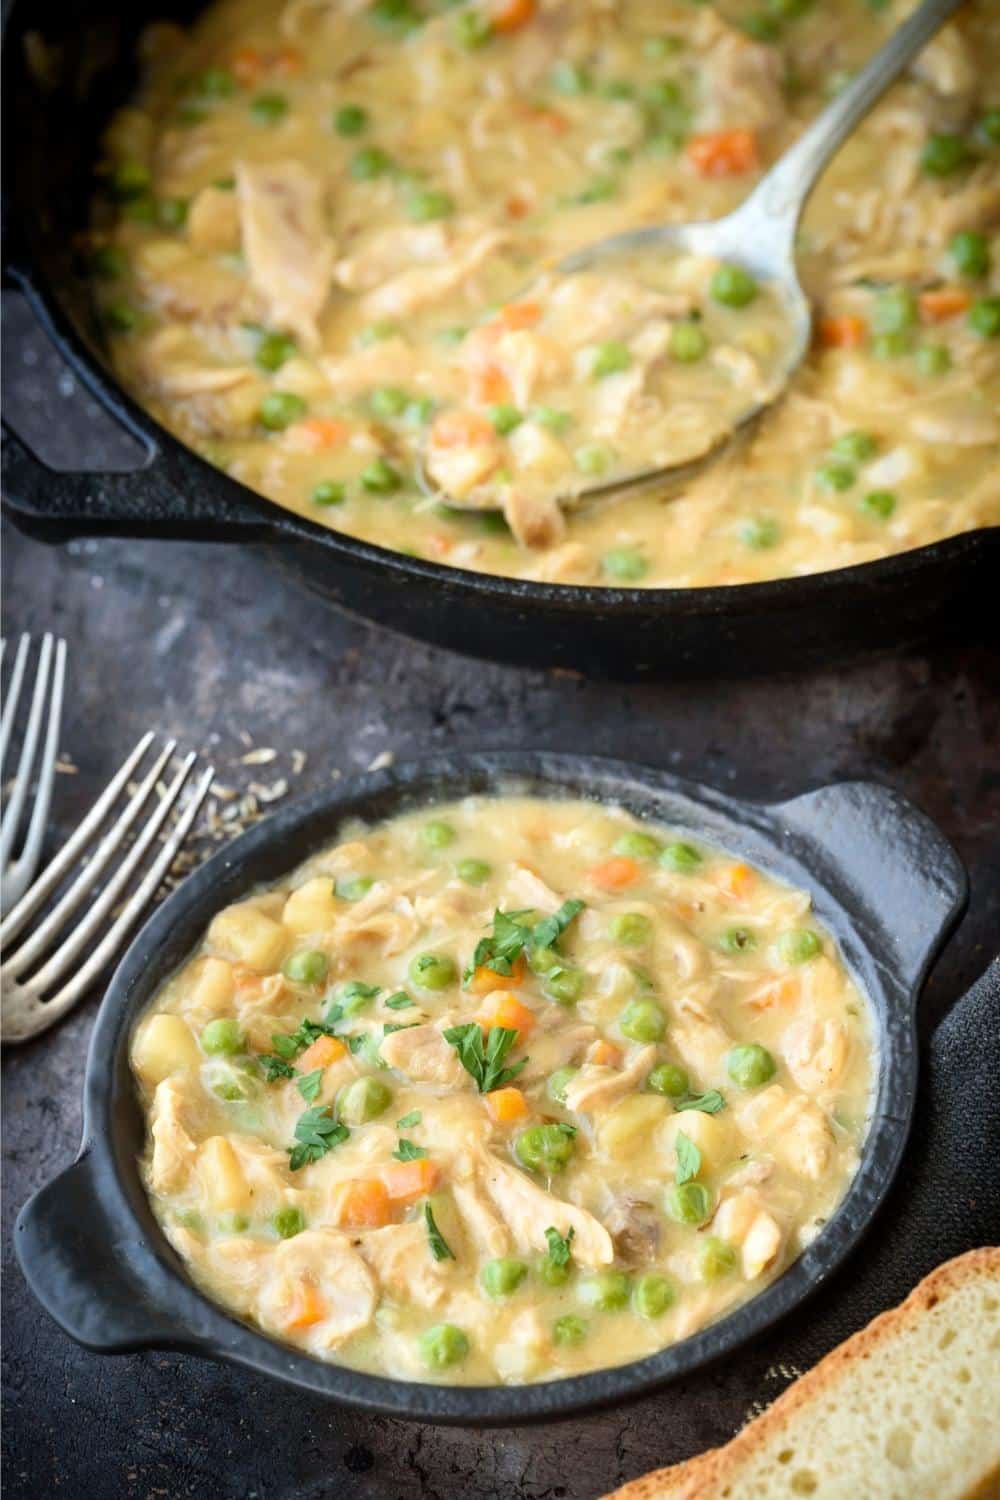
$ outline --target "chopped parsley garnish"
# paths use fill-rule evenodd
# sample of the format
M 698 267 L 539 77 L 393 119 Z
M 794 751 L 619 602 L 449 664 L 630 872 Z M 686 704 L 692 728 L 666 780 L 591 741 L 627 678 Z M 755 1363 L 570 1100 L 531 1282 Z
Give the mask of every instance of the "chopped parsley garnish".
M 507 977 L 513 972 L 513 965 L 526 948 L 551 948 L 583 907 L 583 901 L 572 899 L 565 901 L 556 913 L 530 925 L 520 919 L 530 914 L 530 908 L 507 913 L 495 909 L 491 933 L 479 941 L 464 976 L 467 982 L 478 968 L 483 967 Z
M 428 1151 L 407 1138 L 400 1138 L 397 1150 L 392 1153 L 394 1158 L 403 1162 L 424 1158 L 428 1156 Z
M 294 1131 L 297 1144 L 289 1148 L 290 1170 L 296 1171 L 306 1165 L 317 1162 L 332 1149 L 347 1139 L 350 1133 L 347 1126 L 335 1119 L 329 1105 L 310 1108 L 300 1116 Z
M 711 1089 L 700 1095 L 686 1097 L 674 1103 L 677 1111 L 694 1109 L 709 1114 L 714 1114 L 722 1110 L 725 1106 L 724 1096 L 717 1090 Z
M 304 1019 L 294 1032 L 273 1034 L 271 1039 L 274 1050 L 274 1054 L 262 1054 L 258 1058 L 265 1080 L 270 1083 L 296 1076 L 291 1063 L 321 1035 L 334 1035 L 332 1025 Z
M 701 1153 L 696 1144 L 683 1132 L 678 1131 L 675 1142 L 676 1163 L 675 1178 L 677 1185 L 682 1185 L 697 1177 L 702 1162 Z
M 560 1266 L 567 1265 L 571 1258 L 571 1245 L 575 1232 L 574 1228 L 570 1227 L 566 1236 L 562 1236 L 554 1226 L 550 1226 L 544 1231 L 548 1246 L 547 1258 L 553 1265 Z
M 455 1259 L 454 1255 L 437 1226 L 431 1205 L 429 1201 L 424 1202 L 424 1218 L 427 1231 L 430 1250 L 435 1260 Z
M 503 1067 L 503 1061 L 519 1036 L 515 1028 L 493 1027 L 484 1045 L 483 1029 L 477 1022 L 473 1022 L 444 1029 L 443 1037 L 455 1049 L 464 1068 L 476 1082 L 479 1092 L 486 1093 L 506 1085 L 522 1071 L 529 1059 L 525 1058 L 508 1068 Z
M 295 1071 L 289 1063 L 279 1056 L 270 1054 L 262 1054 L 258 1059 L 266 1082 L 271 1083 L 283 1078 L 287 1079 L 295 1076 Z
M 317 1097 L 321 1086 L 323 1075 L 323 1068 L 318 1068 L 299 1078 L 297 1086 L 301 1095 L 307 1102 L 312 1103 Z
M 420 1124 L 422 1119 L 422 1112 L 414 1109 L 396 1121 L 396 1125 L 398 1129 L 412 1128 Z
M 571 899 L 564 902 L 555 914 L 542 919 L 534 926 L 531 936 L 531 946 L 551 948 L 568 926 L 584 907 L 584 903 L 577 899 Z
M 394 1010 L 404 1009 L 413 1007 L 415 1004 L 414 1000 L 404 991 L 399 991 L 388 997 L 384 1002 L 387 1007 Z

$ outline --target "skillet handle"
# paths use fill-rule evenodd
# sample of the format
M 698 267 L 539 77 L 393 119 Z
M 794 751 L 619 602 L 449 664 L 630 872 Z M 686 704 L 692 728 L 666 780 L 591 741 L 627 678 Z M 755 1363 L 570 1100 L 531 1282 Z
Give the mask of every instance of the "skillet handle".
M 816 878 L 833 890 L 849 881 L 854 906 L 864 914 L 872 951 L 886 955 L 887 965 L 905 980 L 915 1001 L 928 970 L 963 913 L 968 901 L 968 876 L 956 852 L 930 818 L 898 791 L 875 783 L 858 781 L 831 785 L 800 796 L 774 808 L 791 843 L 805 842 L 807 861 Z
M 101 1206 L 100 1184 L 93 1154 L 87 1152 L 27 1202 L 16 1220 L 14 1235 L 16 1256 L 30 1289 L 47 1313 L 72 1338 L 89 1349 L 103 1353 L 126 1352 L 152 1346 L 191 1347 L 194 1341 L 178 1337 L 178 1326 L 151 1299 L 140 1275 L 132 1273 L 127 1257 L 144 1252 L 140 1243 L 127 1246 L 118 1241 Z

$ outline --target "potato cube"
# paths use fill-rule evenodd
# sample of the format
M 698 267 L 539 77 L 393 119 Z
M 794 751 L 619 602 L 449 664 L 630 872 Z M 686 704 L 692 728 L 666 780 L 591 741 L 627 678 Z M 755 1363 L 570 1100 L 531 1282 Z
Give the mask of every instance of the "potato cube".
M 189 994 L 190 1004 L 200 1011 L 216 1016 L 230 1013 L 235 991 L 235 984 L 231 966 L 226 960 L 213 957 L 203 957 L 192 964 L 184 977 L 189 980 L 190 987 Z
M 204 1142 L 198 1153 L 197 1169 L 208 1206 L 214 1212 L 248 1211 L 251 1206 L 251 1192 L 238 1158 L 229 1140 L 222 1136 L 212 1136 Z
M 725 1164 L 733 1152 L 732 1124 L 724 1115 L 712 1115 L 698 1110 L 690 1109 L 671 1114 L 659 1132 L 657 1144 L 665 1154 L 667 1167 L 672 1172 L 676 1164 L 675 1142 L 678 1131 L 683 1132 L 701 1152 L 703 1168 L 716 1170 Z
M 146 1087 L 152 1089 L 170 1075 L 199 1067 L 201 1060 L 198 1045 L 187 1023 L 177 1014 L 158 1013 L 147 1018 L 140 1025 L 132 1042 L 132 1066 Z
M 331 876 L 318 876 L 309 880 L 290 894 L 285 902 L 281 919 L 285 927 L 297 935 L 304 935 L 326 931 L 333 925 L 338 909 L 338 903 L 334 893 L 334 884 Z
M 259 972 L 274 972 L 280 965 L 289 944 L 289 935 L 282 925 L 249 903 L 239 903 L 226 908 L 216 915 L 209 928 L 208 941 L 225 957 Z
M 668 1102 L 661 1096 L 653 1094 L 633 1094 L 619 1102 L 597 1126 L 597 1137 L 600 1148 L 614 1158 L 620 1159 L 629 1157 L 644 1138 L 663 1122 L 669 1108 Z

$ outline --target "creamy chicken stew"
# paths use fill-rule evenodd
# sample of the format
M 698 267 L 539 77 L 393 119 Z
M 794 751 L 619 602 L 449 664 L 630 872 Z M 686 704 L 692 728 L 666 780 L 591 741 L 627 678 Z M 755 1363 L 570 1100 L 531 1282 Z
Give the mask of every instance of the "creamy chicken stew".
M 811 203 L 800 239 L 800 271 L 817 305 L 817 346 L 786 397 L 752 436 L 671 495 L 645 493 L 564 511 L 554 498 L 636 467 L 635 455 L 695 439 L 709 411 L 766 386 L 775 330 L 761 291 L 730 267 L 678 267 L 679 286 L 629 273 L 553 282 L 549 272 L 565 252 L 627 227 L 725 214 L 910 7 L 890 0 L 771 0 L 715 6 L 672 0 L 216 0 L 189 33 L 161 24 L 146 35 L 142 92 L 110 127 L 91 251 L 115 370 L 158 418 L 232 476 L 310 519 L 379 544 L 464 568 L 561 583 L 684 586 L 744 582 L 856 564 L 1000 520 L 1000 472 L 996 463 L 1000 310 L 1000 73 L 1000 10 L 988 0 L 966 6 L 838 156 Z
M 821 1230 L 851 1182 L 865 1133 L 875 1064 L 870 1016 L 830 937 L 811 916 L 809 897 L 720 851 L 599 804 L 512 796 L 470 799 L 356 828 L 281 884 L 219 912 L 197 953 L 163 989 L 133 1035 L 131 1056 L 150 1130 L 141 1170 L 158 1220 L 199 1286 L 234 1312 L 313 1355 L 399 1378 L 487 1384 L 541 1381 L 636 1359 L 686 1336 L 767 1286 Z

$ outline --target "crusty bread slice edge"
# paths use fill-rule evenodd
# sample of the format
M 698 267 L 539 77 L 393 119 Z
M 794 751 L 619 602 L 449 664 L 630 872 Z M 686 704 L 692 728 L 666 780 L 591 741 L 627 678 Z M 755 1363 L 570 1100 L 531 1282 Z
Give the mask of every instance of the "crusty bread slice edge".
M 604 1496 L 602 1500 L 680 1500 L 689 1481 L 695 1478 L 699 1470 L 717 1450 L 711 1449 L 671 1466 L 647 1473 Z

